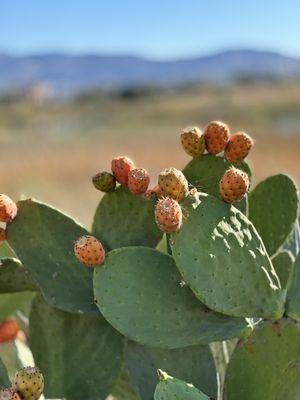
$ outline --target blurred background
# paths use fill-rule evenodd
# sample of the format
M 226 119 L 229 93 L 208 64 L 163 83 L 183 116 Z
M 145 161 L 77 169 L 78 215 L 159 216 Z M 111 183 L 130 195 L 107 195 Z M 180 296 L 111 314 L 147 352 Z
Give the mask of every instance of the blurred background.
M 1 190 L 16 200 L 22 196 L 33 197 L 52 204 L 75 217 L 88 228 L 101 195 L 91 185 L 91 177 L 97 172 L 110 169 L 110 161 L 113 156 L 126 154 L 132 157 L 138 166 L 145 166 L 151 174 L 154 184 L 157 173 L 164 167 L 173 166 L 181 169 L 189 159 L 180 146 L 179 131 L 186 126 L 195 124 L 202 128 L 211 120 L 222 120 L 229 124 L 232 132 L 243 130 L 255 138 L 256 143 L 250 158 L 255 183 L 267 176 L 281 171 L 289 174 L 300 184 L 299 158 L 300 154 L 300 2 L 289 0 L 284 2 L 245 0 L 210 1 L 192 0 L 183 1 L 165 0 L 148 2 L 135 0 L 96 1 L 56 0 L 45 2 L 30 0 L 25 2 L 0 0 L 0 146 Z

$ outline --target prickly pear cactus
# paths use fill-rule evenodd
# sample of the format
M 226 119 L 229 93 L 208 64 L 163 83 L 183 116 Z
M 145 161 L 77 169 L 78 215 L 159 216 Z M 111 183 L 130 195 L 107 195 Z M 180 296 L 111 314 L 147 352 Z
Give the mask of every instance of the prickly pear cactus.
M 9 387 L 10 381 L 9 383 L 9 379 L 6 368 L 1 359 L 0 357 L 0 387 Z

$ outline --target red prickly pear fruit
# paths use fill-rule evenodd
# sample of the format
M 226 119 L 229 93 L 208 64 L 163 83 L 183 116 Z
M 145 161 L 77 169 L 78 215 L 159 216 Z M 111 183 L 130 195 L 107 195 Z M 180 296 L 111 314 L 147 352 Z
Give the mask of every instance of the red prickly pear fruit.
M 159 186 L 164 194 L 167 196 L 169 196 L 175 200 L 180 201 L 184 199 L 189 193 L 188 183 L 183 173 L 175 168 L 171 167 L 172 168 L 167 168 L 162 171 L 159 175 L 158 182 Z
M 182 224 L 182 210 L 178 202 L 170 197 L 166 197 L 159 200 L 156 205 L 155 210 L 155 220 L 158 227 L 162 232 L 168 233 L 175 232 L 179 230 Z
M 187 154 L 193 157 L 195 157 L 204 153 L 205 149 L 205 139 L 203 134 L 199 128 L 197 127 L 188 127 L 184 129 L 183 130 L 181 134 L 181 141 L 183 148 Z
M 20 396 L 10 388 L 11 389 L 6 389 L 0 390 L 0 400 L 21 400 Z
M 128 182 L 128 176 L 129 172 L 135 168 L 135 166 L 132 160 L 126 156 L 121 156 L 113 159 L 111 165 L 111 169 L 113 174 L 118 182 L 122 185 L 127 186 Z
M 218 121 L 213 121 L 208 124 L 205 130 L 204 135 L 206 144 L 206 148 L 209 154 L 215 155 L 225 150 L 225 148 L 229 139 L 230 132 L 228 126 L 222 122 Z
M 116 184 L 116 179 L 111 173 L 107 172 L 100 172 L 93 177 L 92 180 L 93 183 L 95 188 L 103 192 L 111 192 L 115 190 Z
M 8 342 L 14 340 L 20 330 L 20 328 L 18 324 L 15 320 L 11 319 L 9 319 L 0 324 L 0 343 L 3 343 Z
M 4 194 L 0 194 L 0 221 L 3 222 L 10 222 L 16 217 L 17 213 L 17 207 L 13 200 Z
M 0 227 L 0 244 L 6 240 L 6 230 Z
M 74 245 L 74 253 L 79 262 L 87 266 L 95 267 L 100 265 L 104 263 L 105 257 L 105 251 L 102 245 L 95 237 L 88 235 L 84 235 L 77 239 Z
M 145 193 L 147 191 L 150 181 L 149 175 L 145 168 L 137 168 L 132 170 L 131 170 L 128 175 L 128 187 L 131 193 L 138 195 Z
M 13 382 L 12 389 L 19 394 L 22 400 L 38 400 L 43 392 L 44 388 L 44 379 L 41 373 L 38 368 L 34 367 L 25 367 L 18 371 L 15 375 Z
M 244 172 L 231 166 L 224 174 L 220 181 L 219 187 L 220 191 L 220 196 L 222 200 L 228 203 L 234 203 L 240 201 L 246 194 L 249 188 L 249 180 L 248 175 Z
M 253 140 L 250 136 L 243 132 L 238 132 L 230 137 L 226 147 L 225 150 L 225 157 L 228 162 L 232 163 L 236 163 L 241 161 L 245 159 L 249 153 L 253 145 Z

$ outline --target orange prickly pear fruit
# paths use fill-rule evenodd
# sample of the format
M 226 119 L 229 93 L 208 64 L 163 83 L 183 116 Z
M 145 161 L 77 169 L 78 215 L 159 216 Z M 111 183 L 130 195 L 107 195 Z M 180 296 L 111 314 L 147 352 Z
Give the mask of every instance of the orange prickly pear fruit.
M 219 187 L 220 189 L 220 196 L 222 200 L 228 203 L 234 203 L 240 201 L 246 194 L 249 188 L 249 179 L 248 175 L 244 172 L 231 166 L 224 174 L 220 181 Z
M 209 154 L 215 155 L 225 150 L 225 148 L 229 139 L 230 132 L 228 126 L 222 122 L 218 121 L 213 121 L 208 124 L 205 130 L 204 135 L 206 144 L 206 148 Z
M 0 221 L 3 222 L 10 222 L 16 217 L 17 213 L 17 207 L 13 200 L 4 194 L 0 194 Z
M 122 185 L 127 186 L 128 182 L 128 176 L 129 172 L 135 168 L 135 166 L 132 160 L 126 156 L 121 156 L 113 159 L 111 165 L 111 169 L 114 176 L 118 182 Z
M 249 153 L 253 145 L 253 141 L 251 137 L 245 133 L 243 132 L 238 132 L 230 137 L 228 141 L 227 145 L 225 149 L 225 157 L 229 163 L 236 163 L 241 161 L 245 159 Z
M 170 197 L 166 197 L 159 200 L 156 205 L 155 210 L 155 220 L 158 227 L 162 232 L 169 233 L 179 230 L 182 224 L 182 210 L 178 202 Z
M 128 175 L 128 187 L 132 194 L 139 195 L 144 193 L 147 191 L 150 181 L 149 175 L 145 168 L 137 168 L 132 170 L 131 170 Z
M 82 264 L 93 267 L 99 266 L 104 263 L 105 257 L 105 251 L 102 245 L 95 237 L 89 235 L 85 235 L 77 239 L 74 245 L 74 252 L 76 257 Z

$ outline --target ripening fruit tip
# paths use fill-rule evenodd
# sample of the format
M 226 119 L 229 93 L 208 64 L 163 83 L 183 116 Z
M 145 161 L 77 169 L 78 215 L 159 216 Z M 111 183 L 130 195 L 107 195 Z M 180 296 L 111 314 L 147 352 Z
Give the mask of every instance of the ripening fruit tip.
M 220 192 L 220 196 L 222 200 L 228 203 L 234 203 L 240 201 L 246 194 L 249 188 L 249 179 L 248 175 L 244 172 L 238 169 L 232 167 L 226 171 L 220 181 L 219 186 Z
M 105 251 L 102 245 L 95 237 L 88 235 L 84 235 L 77 239 L 74 245 L 74 253 L 79 262 L 87 266 L 95 267 L 100 265 L 104 263 L 105 257 Z

